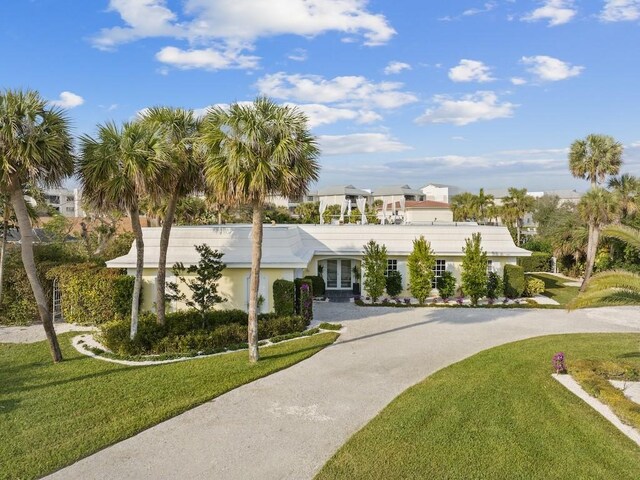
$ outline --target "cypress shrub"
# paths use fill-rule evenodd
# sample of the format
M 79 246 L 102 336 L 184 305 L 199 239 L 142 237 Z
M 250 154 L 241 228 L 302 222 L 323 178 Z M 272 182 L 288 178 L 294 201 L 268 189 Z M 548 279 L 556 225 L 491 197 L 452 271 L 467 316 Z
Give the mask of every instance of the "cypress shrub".
M 273 287 L 274 309 L 277 316 L 289 316 L 295 314 L 295 286 L 294 282 L 282 279 L 278 279 L 273 283 Z
M 386 278 L 386 290 L 388 295 L 394 298 L 401 294 L 403 289 L 402 282 L 402 274 L 398 271 L 390 271 Z
M 525 272 L 552 272 L 552 256 L 550 253 L 542 252 L 532 252 L 532 255 L 529 257 L 519 257 L 517 260 L 517 264 L 523 268 Z
M 314 291 L 313 290 L 313 285 L 311 280 L 307 278 L 294 278 L 295 292 L 295 315 L 301 315 L 300 302 L 300 294 L 301 286 L 304 284 L 308 285 L 310 289 L 311 298 L 313 298 Z
M 300 287 L 300 314 L 306 323 L 310 323 L 313 318 L 313 295 L 312 286 L 308 284 L 303 283 Z
M 522 296 L 525 288 L 525 284 L 524 269 L 517 265 L 506 264 L 504 268 L 504 275 L 503 279 L 504 291 L 505 296 L 509 298 L 517 298 Z
M 456 285 L 456 281 L 455 277 L 453 273 L 449 271 L 444 271 L 440 277 L 436 281 L 438 291 L 441 298 L 446 301 L 447 300 L 455 295 Z
M 317 275 L 313 276 L 314 275 L 308 275 L 303 278 L 308 279 L 312 281 L 313 292 L 314 296 L 320 297 L 325 295 L 326 287 L 325 281 L 322 276 Z
M 499 275 L 495 272 L 489 272 L 487 279 L 487 298 L 494 300 L 503 293 L 503 284 L 502 280 Z

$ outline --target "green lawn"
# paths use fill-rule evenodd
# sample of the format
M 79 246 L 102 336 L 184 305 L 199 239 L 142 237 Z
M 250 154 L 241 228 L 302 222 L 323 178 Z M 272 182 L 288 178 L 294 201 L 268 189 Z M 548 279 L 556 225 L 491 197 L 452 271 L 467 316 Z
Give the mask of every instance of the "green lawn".
M 59 335 L 65 361 L 56 365 L 51 363 L 49 351 L 44 341 L 34 344 L 0 344 L 0 467 L 0 479 L 36 478 L 65 466 L 96 451 L 244 384 L 290 366 L 314 354 L 337 339 L 337 333 L 325 333 L 261 349 L 262 359 L 257 365 L 250 365 L 245 351 L 190 361 L 146 367 L 129 367 L 92 359 L 78 353 L 70 344 L 71 334 Z
M 640 369 L 639 334 L 578 334 L 548 336 L 512 343 L 484 351 L 438 372 L 403 393 L 351 439 L 331 458 L 318 475 L 317 479 L 546 479 L 640 479 L 640 448 L 588 406 L 552 378 L 551 357 L 558 351 L 565 351 L 570 371 L 572 361 L 581 358 L 622 360 Z
M 527 275 L 544 281 L 545 285 L 545 290 L 544 295 L 558 302 L 562 306 L 566 306 L 566 304 L 578 294 L 579 288 L 580 287 L 566 286 L 565 283 L 570 282 L 554 275 L 541 273 L 535 274 L 527 274 Z

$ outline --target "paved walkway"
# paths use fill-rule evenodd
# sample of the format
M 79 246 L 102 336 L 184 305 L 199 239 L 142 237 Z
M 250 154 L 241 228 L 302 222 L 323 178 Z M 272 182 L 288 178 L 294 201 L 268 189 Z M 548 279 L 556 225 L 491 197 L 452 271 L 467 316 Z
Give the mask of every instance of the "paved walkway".
M 402 391 L 439 369 L 487 348 L 515 340 L 547 334 L 575 332 L 639 332 L 640 326 L 636 308 L 611 308 L 581 311 L 569 314 L 562 310 L 428 309 L 359 308 L 349 304 L 319 304 L 316 310 L 317 319 L 344 323 L 346 330 L 336 343 L 302 363 L 237 389 L 93 455 L 49 477 L 53 479 L 153 479 L 175 478 L 194 479 L 307 479 L 312 477 L 341 445 Z M 149 369 L 149 375 L 162 370 Z

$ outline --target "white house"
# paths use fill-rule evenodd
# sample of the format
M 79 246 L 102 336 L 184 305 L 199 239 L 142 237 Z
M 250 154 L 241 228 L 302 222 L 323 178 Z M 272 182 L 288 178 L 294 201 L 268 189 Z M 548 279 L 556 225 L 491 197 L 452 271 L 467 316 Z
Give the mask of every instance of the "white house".
M 430 183 L 421 188 L 421 190 L 424 195 L 424 199 L 438 202 L 449 203 L 452 196 L 462 192 L 460 188 L 455 186 L 442 184 L 433 183 Z
M 459 280 L 465 240 L 478 231 L 482 236 L 482 247 L 487 252 L 492 270 L 501 272 L 505 264 L 515 264 L 518 257 L 531 255 L 529 251 L 516 247 L 506 227 L 446 224 L 424 225 L 265 225 L 260 283 L 260 294 L 266 299 L 262 309 L 269 312 L 273 307 L 273 282 L 278 279 L 290 280 L 308 275 L 323 275 L 329 295 L 347 293 L 353 289 L 353 284 L 361 281 L 354 270 L 360 271 L 364 245 L 372 239 L 386 246 L 388 253 L 388 270 L 398 270 L 402 275 L 405 288 L 407 283 L 407 258 L 413 247 L 413 240 L 423 235 L 430 242 L 437 259 L 435 272 L 438 277 L 446 270 L 452 271 Z M 223 260 L 227 266 L 219 283 L 219 291 L 229 300 L 220 307 L 246 309 L 248 304 L 248 290 L 251 261 L 251 225 L 225 225 L 218 226 L 176 227 L 172 229 L 167 258 L 168 267 L 180 261 L 186 266 L 197 263 L 200 258 L 193 246 L 205 243 L 224 253 Z M 152 311 L 155 300 L 155 280 L 159 250 L 160 228 L 144 228 L 145 251 L 144 268 L 143 309 Z M 125 268 L 133 276 L 135 269 L 136 258 L 135 243 L 128 254 L 107 262 L 109 268 Z

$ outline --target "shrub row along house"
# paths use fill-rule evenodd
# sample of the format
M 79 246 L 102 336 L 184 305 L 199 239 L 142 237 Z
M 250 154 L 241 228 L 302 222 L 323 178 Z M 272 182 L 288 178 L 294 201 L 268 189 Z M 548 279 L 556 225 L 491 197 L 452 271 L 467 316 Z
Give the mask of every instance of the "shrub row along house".
M 279 279 L 292 280 L 309 275 L 323 276 L 328 297 L 349 296 L 354 290 L 354 284 L 361 284 L 363 245 L 372 239 L 386 246 L 388 253 L 388 271 L 397 270 L 402 274 L 404 295 L 409 295 L 407 288 L 407 259 L 413 248 L 413 240 L 423 235 L 430 243 L 436 258 L 435 274 L 437 279 L 444 271 L 451 271 L 460 282 L 462 256 L 466 239 L 477 233 L 482 234 L 482 249 L 487 252 L 490 269 L 501 274 L 505 265 L 516 264 L 517 258 L 530 256 L 530 252 L 515 246 L 507 227 L 481 226 L 472 224 L 396 225 L 268 225 L 264 226 L 263 253 L 261 265 L 260 294 L 264 300 L 261 312 L 273 311 L 273 283 Z M 251 261 L 251 225 L 225 225 L 218 226 L 174 227 L 168 248 L 167 265 L 181 262 L 186 266 L 197 263 L 200 257 L 194 246 L 204 243 L 224 254 L 225 269 L 219 283 L 219 292 L 226 300 L 219 308 L 247 310 Z M 153 310 L 155 301 L 155 281 L 160 238 L 160 228 L 144 228 L 145 253 L 144 268 L 143 310 Z M 107 262 L 107 267 L 128 269 L 129 274 L 134 275 L 136 260 L 135 243 L 128 254 Z M 176 310 L 186 308 L 181 302 L 173 302 L 171 309 Z

